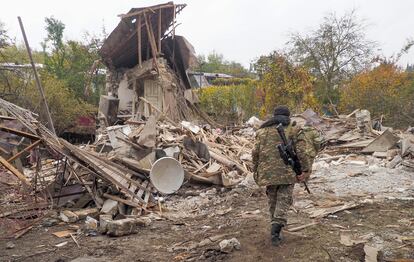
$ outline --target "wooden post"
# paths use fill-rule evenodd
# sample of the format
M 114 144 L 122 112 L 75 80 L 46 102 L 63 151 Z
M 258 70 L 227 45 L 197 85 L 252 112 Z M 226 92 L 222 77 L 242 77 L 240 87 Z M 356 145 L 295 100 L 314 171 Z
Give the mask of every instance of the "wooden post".
M 7 169 L 11 172 L 25 184 L 25 185 L 30 186 L 32 186 L 31 185 L 28 179 L 19 171 L 12 165 L 8 162 L 7 161 L 7 160 L 0 156 L 0 164 L 1 164 Z
M 171 119 L 163 112 L 158 108 L 151 103 L 149 101 L 142 97 L 139 97 L 140 101 L 141 100 L 148 105 L 150 109 L 155 111 L 157 112 L 169 122 L 174 126 L 178 125 L 177 124 L 176 122 Z
M 154 35 L 152 29 L 151 23 L 149 21 L 147 14 L 144 14 L 145 18 L 146 27 L 147 31 L 148 39 L 149 42 L 151 47 L 151 51 L 154 59 L 157 55 L 157 49 Z
M 10 162 L 16 159 L 21 156 L 24 152 L 26 152 L 30 150 L 36 146 L 42 141 L 40 140 L 38 140 L 33 143 L 29 145 L 21 151 L 17 153 L 8 159 L 6 160 L 9 162 Z
M 32 56 L 31 50 L 27 39 L 23 24 L 20 16 L 18 19 L 22 33 L 23 37 L 32 67 L 33 69 L 37 87 L 38 87 L 45 109 L 48 121 L 49 127 L 49 129 L 54 133 L 52 134 L 56 134 L 52 119 L 50 113 L 49 109 L 44 92 L 43 88 L 40 81 Z
M 142 26 L 141 19 L 141 15 L 138 15 L 136 23 L 137 23 L 137 30 L 138 48 L 138 62 L 140 68 L 142 65 L 142 43 L 141 26 Z
M 162 9 L 159 9 L 158 24 L 158 32 L 157 30 L 158 34 L 158 53 L 161 54 L 161 31 L 162 25 L 161 27 L 162 19 Z
M 146 25 L 148 40 L 150 44 L 153 58 L 153 62 L 157 70 L 157 72 L 159 72 L 157 62 L 157 49 L 154 36 L 151 25 L 148 20 L 147 14 L 145 12 L 144 15 Z
M 173 8 L 173 19 L 172 23 L 173 25 L 175 24 L 176 18 L 176 6 L 174 3 Z M 175 27 L 174 25 L 173 27 L 173 35 L 172 37 L 174 40 L 175 36 Z
M 173 27 L 173 32 L 172 36 L 173 44 L 172 57 L 175 62 L 175 26 L 174 26 L 176 19 L 176 6 L 174 3 L 173 8 L 173 23 L 172 21 Z
M 14 165 L 18 171 L 19 170 L 22 174 L 23 172 L 23 166 L 22 162 L 20 158 L 16 158 L 15 160 L 14 158 Z M 12 152 L 13 154 L 17 154 L 19 153 L 17 147 L 18 146 L 14 147 L 13 146 Z M 9 161 L 7 162 L 11 163 L 13 162 Z
M 134 90 L 134 95 L 132 101 L 132 114 L 133 118 L 135 118 L 136 112 L 136 96 L 135 87 Z
M 41 138 L 37 136 L 30 133 L 25 132 L 15 129 L 11 128 L 1 125 L 0 126 L 0 131 L 2 131 L 17 135 L 18 136 L 25 137 L 34 140 L 40 140 Z

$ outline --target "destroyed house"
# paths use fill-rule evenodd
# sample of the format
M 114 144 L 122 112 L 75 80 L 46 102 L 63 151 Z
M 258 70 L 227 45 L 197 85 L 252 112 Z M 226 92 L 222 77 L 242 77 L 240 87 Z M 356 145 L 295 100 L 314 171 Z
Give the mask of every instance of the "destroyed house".
M 116 118 L 135 118 L 147 117 L 152 114 L 164 114 L 175 121 L 185 119 L 190 119 L 192 111 L 188 106 L 188 102 L 193 96 L 187 72 L 188 68 L 196 62 L 193 46 L 183 37 L 174 34 L 177 25 L 176 16 L 183 10 L 186 5 L 169 2 L 164 4 L 141 8 L 133 8 L 126 14 L 120 16 L 121 20 L 118 25 L 107 38 L 99 52 L 104 64 L 108 67 L 106 91 L 108 95 L 101 98 L 100 111 L 107 116 L 109 124 L 114 123 Z M 108 109 L 108 104 L 115 105 L 116 109 Z

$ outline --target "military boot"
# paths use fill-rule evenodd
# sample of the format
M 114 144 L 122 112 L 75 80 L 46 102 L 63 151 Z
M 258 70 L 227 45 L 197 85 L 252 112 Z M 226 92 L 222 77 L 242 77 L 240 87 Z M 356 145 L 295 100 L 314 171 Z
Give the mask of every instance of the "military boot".
M 271 228 L 271 237 L 272 245 L 274 246 L 278 246 L 282 240 L 281 233 L 281 231 L 283 227 L 283 225 L 274 223 Z

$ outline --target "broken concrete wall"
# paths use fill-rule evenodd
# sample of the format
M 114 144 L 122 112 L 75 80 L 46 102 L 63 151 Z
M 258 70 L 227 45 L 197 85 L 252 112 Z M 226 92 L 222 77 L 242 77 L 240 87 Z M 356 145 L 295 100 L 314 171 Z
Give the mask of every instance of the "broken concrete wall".
M 132 112 L 135 91 L 134 93 L 134 84 L 131 79 L 128 79 L 128 77 L 126 73 L 124 73 L 119 83 L 119 85 L 117 91 L 118 97 L 120 101 L 119 104 L 119 111 L 123 111 Z

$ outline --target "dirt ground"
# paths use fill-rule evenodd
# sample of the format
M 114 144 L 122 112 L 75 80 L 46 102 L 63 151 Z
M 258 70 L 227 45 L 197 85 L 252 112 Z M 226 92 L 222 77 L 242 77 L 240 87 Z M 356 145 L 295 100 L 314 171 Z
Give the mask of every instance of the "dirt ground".
M 62 223 L 48 228 L 41 222 L 19 239 L 0 239 L 0 261 L 364 261 L 364 243 L 347 246 L 340 242 L 340 234 L 346 234 L 356 236 L 364 236 L 372 244 L 380 248 L 380 261 L 414 261 L 414 206 L 412 200 L 386 200 L 362 204 L 357 208 L 340 212 L 318 220 L 312 220 L 298 207 L 310 200 L 317 201 L 320 196 L 316 195 L 307 196 L 298 185 L 295 189 L 296 204 L 290 212 L 288 229 L 316 221 L 317 224 L 295 232 L 284 231 L 285 242 L 279 247 L 273 247 L 270 242 L 269 223 L 266 197 L 262 189 L 241 187 L 230 189 L 186 185 L 179 193 L 166 199 L 164 212 L 160 215 L 155 213 L 151 215 L 153 223 L 136 234 L 114 238 L 103 235 L 77 235 L 78 247 L 71 238 L 58 238 L 51 233 L 71 228 L 73 225 Z M 220 252 L 219 241 L 236 237 L 241 242 L 241 249 L 227 254 Z M 10 249 L 5 248 L 11 241 L 15 247 Z M 67 241 L 61 248 L 54 245 Z M 79 227 L 85 222 L 78 222 Z M 5 218 L 0 223 L 6 223 Z

